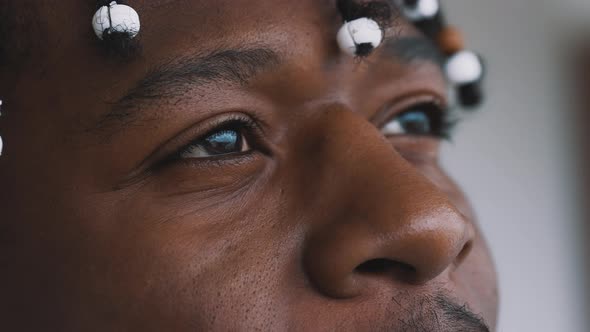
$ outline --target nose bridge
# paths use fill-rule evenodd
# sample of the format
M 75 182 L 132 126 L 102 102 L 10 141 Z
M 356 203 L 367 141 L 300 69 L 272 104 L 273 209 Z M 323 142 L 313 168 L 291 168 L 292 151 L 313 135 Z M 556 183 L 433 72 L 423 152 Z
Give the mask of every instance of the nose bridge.
M 461 252 L 469 241 L 473 232 L 469 224 L 440 190 L 398 154 L 374 126 L 359 116 L 345 111 L 324 114 L 325 121 L 319 120 L 324 135 L 308 163 L 314 164 L 317 176 L 313 196 L 322 198 L 312 214 L 321 220 L 313 220 L 305 252 L 305 264 L 311 279 L 326 293 L 339 297 L 353 295 L 362 291 L 365 283 L 375 275 L 374 271 L 367 272 L 364 268 L 374 262 L 388 266 L 377 274 L 385 273 L 403 282 L 422 283 L 436 277 L 456 261 Z M 403 277 L 398 271 L 406 270 Z
M 395 217 L 402 220 L 396 223 L 386 222 L 382 226 L 387 228 L 396 227 L 404 227 L 401 222 L 415 219 L 428 220 L 427 215 L 457 211 L 445 195 L 412 165 L 396 152 L 391 143 L 368 121 L 359 115 L 342 108 L 335 108 L 324 113 L 321 119 L 315 121 L 318 130 L 308 130 L 309 133 L 322 133 L 316 137 L 308 136 L 308 143 L 302 151 L 305 155 L 300 158 L 305 160 L 303 168 L 312 169 L 314 176 L 315 184 L 311 190 L 320 193 L 329 193 L 322 202 L 333 200 L 335 205 L 346 204 L 348 213 L 358 214 L 360 219 L 385 220 Z M 420 214 L 425 218 L 417 218 Z

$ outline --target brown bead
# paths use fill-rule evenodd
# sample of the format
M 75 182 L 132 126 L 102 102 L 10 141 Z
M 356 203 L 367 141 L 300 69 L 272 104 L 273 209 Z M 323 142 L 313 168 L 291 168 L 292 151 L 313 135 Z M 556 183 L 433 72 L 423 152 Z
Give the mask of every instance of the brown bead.
M 444 54 L 450 55 L 455 53 L 464 49 L 464 41 L 462 33 L 457 29 L 453 27 L 449 26 L 443 29 L 437 36 L 437 42 L 439 47 Z

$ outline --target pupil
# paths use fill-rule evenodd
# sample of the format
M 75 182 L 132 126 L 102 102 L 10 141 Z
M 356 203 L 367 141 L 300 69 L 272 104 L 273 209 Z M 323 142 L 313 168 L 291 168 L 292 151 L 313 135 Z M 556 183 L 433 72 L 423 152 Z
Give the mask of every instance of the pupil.
M 241 151 L 242 142 L 241 141 L 241 137 L 236 131 L 232 130 L 224 130 L 219 132 L 218 132 L 211 135 L 205 139 L 206 144 L 203 146 L 209 154 L 216 155 L 233 153 Z
M 431 132 L 431 126 L 429 117 L 423 112 L 412 112 L 401 115 L 398 120 L 406 132 L 414 134 L 427 134 Z

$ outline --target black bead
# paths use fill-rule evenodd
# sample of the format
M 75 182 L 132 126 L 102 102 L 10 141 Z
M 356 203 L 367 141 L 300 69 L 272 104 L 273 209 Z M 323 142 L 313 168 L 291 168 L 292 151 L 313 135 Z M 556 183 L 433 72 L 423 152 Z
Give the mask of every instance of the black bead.
M 483 98 L 482 81 L 477 81 L 475 82 L 461 85 L 457 86 L 458 100 L 462 107 L 467 108 L 473 108 L 479 106 L 483 102 Z
M 434 17 L 414 22 L 414 25 L 420 30 L 428 37 L 435 40 L 440 32 L 446 25 L 446 21 L 441 11 L 439 11 Z
M 373 45 L 370 43 L 362 43 L 356 45 L 356 50 L 355 54 L 360 57 L 365 57 L 372 53 L 374 49 Z
M 412 8 L 412 9 L 416 8 L 419 2 L 419 0 L 403 0 L 404 6 L 407 7 Z

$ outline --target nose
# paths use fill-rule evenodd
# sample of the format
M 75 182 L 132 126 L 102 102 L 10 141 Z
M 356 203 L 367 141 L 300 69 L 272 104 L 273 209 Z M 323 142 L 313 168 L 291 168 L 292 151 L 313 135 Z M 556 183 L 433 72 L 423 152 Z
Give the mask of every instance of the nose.
M 459 263 L 468 254 L 474 234 L 473 226 L 454 206 L 443 192 L 396 152 L 392 146 L 374 126 L 361 117 L 350 112 L 327 113 L 323 114 L 325 121 L 316 121 L 322 130 L 308 132 L 323 132 L 323 137 L 307 137 L 314 142 L 314 153 L 307 155 L 302 167 L 311 171 L 306 174 L 315 174 L 315 181 L 306 181 L 306 197 L 318 197 L 308 201 L 309 228 L 304 251 L 304 266 L 309 279 L 325 295 L 338 298 L 353 297 L 391 283 L 424 284 L 436 278 Z

